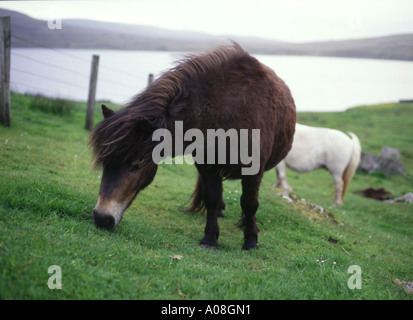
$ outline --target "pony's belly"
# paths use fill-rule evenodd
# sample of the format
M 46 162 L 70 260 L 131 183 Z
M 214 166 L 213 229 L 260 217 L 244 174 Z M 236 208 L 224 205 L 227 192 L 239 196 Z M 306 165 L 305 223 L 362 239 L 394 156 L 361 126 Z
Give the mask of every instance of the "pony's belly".
M 301 159 L 293 160 L 287 159 L 286 163 L 287 167 L 296 172 L 301 173 L 306 173 L 318 169 L 322 167 L 322 164 L 317 163 L 309 161 L 302 161 Z
M 296 172 L 301 173 L 305 173 L 310 172 L 318 168 L 308 167 L 299 167 L 287 166 L 291 169 Z

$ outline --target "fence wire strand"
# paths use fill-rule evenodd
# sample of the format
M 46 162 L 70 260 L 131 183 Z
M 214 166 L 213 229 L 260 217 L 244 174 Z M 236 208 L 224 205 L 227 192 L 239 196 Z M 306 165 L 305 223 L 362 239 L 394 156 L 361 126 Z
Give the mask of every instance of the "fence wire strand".
M 90 65 L 91 61 L 82 57 L 66 52 L 56 48 L 50 47 L 34 41 L 23 38 L 13 35 L 11 37 L 29 44 L 46 49 L 51 50 L 62 55 L 81 61 Z M 89 79 L 89 76 L 81 73 L 74 70 L 63 67 L 59 65 L 54 64 L 30 57 L 26 55 L 16 52 L 12 52 L 12 54 L 20 57 L 46 66 L 51 67 L 71 73 L 86 79 Z M 12 67 L 12 70 L 41 78 L 48 80 L 55 81 L 67 85 L 80 88 L 85 89 L 85 86 L 84 86 L 59 79 L 28 71 Z M 135 79 L 136 79 L 136 75 L 128 72 L 110 67 L 103 64 L 99 63 L 99 68 L 105 69 L 119 74 L 126 75 Z M 106 79 L 99 76 L 98 80 L 101 82 L 110 83 L 110 84 L 133 89 L 137 89 L 137 88 L 129 84 L 124 83 L 117 81 Z M 111 95 L 112 96 L 119 96 L 117 94 L 103 90 L 98 89 L 98 92 Z M 34 90 L 34 86 L 25 86 L 30 87 Z M 22 85 L 15 82 L 15 84 Z M 41 92 L 43 90 L 37 89 Z

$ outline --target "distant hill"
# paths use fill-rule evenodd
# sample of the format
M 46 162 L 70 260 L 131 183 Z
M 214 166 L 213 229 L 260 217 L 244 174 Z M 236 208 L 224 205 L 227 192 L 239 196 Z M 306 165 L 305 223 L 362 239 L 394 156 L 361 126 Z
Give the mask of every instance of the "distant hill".
M 404 34 L 364 39 L 303 43 L 290 43 L 251 37 L 225 36 L 214 36 L 203 33 L 183 31 L 173 31 L 149 26 L 112 23 L 88 20 L 77 20 L 71 19 L 63 20 L 63 28 L 59 30 L 50 30 L 47 25 L 47 21 L 38 20 L 14 11 L 0 9 L 0 16 L 11 16 L 12 47 L 43 47 L 97 49 L 148 50 L 179 51 L 196 51 L 210 49 L 233 40 L 239 43 L 251 53 L 264 54 L 326 56 L 405 60 L 413 60 L 413 34 Z

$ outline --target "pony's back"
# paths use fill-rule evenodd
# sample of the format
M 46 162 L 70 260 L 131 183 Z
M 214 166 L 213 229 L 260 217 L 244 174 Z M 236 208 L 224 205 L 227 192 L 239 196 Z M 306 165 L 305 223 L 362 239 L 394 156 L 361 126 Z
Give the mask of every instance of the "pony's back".
M 264 171 L 273 167 L 286 156 L 291 146 L 296 115 L 294 101 L 287 85 L 276 75 L 274 71 L 261 63 L 242 49 L 238 44 L 232 46 L 224 47 L 212 52 L 185 60 L 178 65 L 170 72 L 159 79 L 159 85 L 166 79 L 173 78 L 180 87 L 178 91 L 184 100 L 175 98 L 168 106 L 168 127 L 172 127 L 175 121 L 183 121 L 185 128 L 196 128 L 201 130 L 206 137 L 208 129 L 222 129 L 226 131 L 230 129 L 235 129 L 239 135 L 240 129 L 248 129 L 251 136 L 251 129 L 260 129 L 260 166 Z M 220 170 L 227 170 L 223 166 Z
M 360 141 L 354 133 L 349 132 L 348 135 L 338 130 L 326 128 L 308 126 L 297 123 L 292 147 L 286 158 L 277 167 L 277 179 L 275 187 L 281 187 L 291 191 L 292 189 L 287 182 L 285 165 L 297 172 L 303 173 L 312 171 L 319 168 L 324 168 L 329 171 L 334 181 L 336 189 L 335 204 L 341 205 L 347 187 L 352 179 L 360 161 L 361 151 Z
M 349 162 L 352 155 L 353 145 L 350 138 L 344 133 L 338 130 L 326 128 L 308 126 L 297 123 L 292 147 L 289 153 L 285 159 L 287 166 L 298 172 L 309 172 L 322 167 L 327 167 L 330 171 L 337 171 L 342 172 L 346 167 Z

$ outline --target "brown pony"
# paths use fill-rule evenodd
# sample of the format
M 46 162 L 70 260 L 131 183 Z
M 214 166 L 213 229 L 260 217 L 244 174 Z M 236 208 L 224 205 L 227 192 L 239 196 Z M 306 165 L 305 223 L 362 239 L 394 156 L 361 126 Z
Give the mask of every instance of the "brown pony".
M 201 241 L 201 247 L 217 248 L 219 232 L 217 219 L 225 206 L 222 197 L 222 179 L 242 179 L 241 211 L 244 230 L 244 240 L 243 249 L 257 248 L 258 231 L 255 215 L 258 208 L 258 190 L 265 171 L 271 169 L 286 156 L 291 147 L 295 130 L 296 114 L 294 101 L 286 84 L 269 68 L 243 50 L 237 43 L 205 54 L 185 58 L 173 68 L 162 75 L 144 91 L 136 96 L 125 106 L 116 113 L 102 105 L 104 118 L 91 133 L 90 144 L 93 148 L 96 167 L 103 167 L 103 172 L 98 201 L 93 211 L 94 220 L 97 226 L 112 230 L 120 223 L 124 212 L 140 191 L 151 183 L 157 171 L 157 164 L 153 160 L 152 151 L 161 142 L 153 140 L 153 133 L 158 129 L 166 129 L 175 137 L 175 125 L 178 120 L 182 123 L 184 132 L 195 127 L 206 136 L 208 129 L 235 129 L 238 134 L 243 128 L 251 133 L 253 129 L 259 129 L 259 171 L 255 174 L 243 175 L 241 170 L 247 166 L 239 161 L 229 163 L 201 161 L 194 163 L 199 173 L 190 211 L 206 210 L 207 216 L 205 235 Z M 182 148 L 177 149 L 173 146 L 172 157 L 182 154 Z M 232 149 L 228 148 L 224 150 L 228 160 Z M 249 150 L 252 150 L 252 138 L 248 137 Z M 184 148 L 189 145 L 191 141 L 184 141 Z

